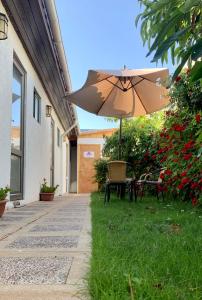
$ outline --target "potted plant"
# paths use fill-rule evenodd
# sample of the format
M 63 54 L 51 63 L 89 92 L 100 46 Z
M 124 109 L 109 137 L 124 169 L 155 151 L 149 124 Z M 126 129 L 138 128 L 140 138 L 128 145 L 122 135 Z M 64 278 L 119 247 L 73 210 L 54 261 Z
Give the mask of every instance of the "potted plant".
M 8 187 L 4 187 L 6 188 L 0 188 L 0 217 L 2 217 L 3 213 L 4 213 L 7 200 L 6 199 L 7 195 L 10 190 Z
M 48 186 L 47 183 L 46 179 L 44 178 L 42 186 L 41 184 L 40 197 L 40 201 L 52 201 L 54 198 L 54 194 L 59 185 L 53 186 Z

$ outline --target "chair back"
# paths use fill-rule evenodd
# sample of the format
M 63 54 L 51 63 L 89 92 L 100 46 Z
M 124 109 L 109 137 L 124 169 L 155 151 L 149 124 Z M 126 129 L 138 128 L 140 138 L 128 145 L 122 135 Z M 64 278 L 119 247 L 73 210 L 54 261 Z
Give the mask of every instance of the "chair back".
M 112 161 L 108 162 L 108 178 L 110 181 L 117 182 L 121 182 L 126 180 L 126 169 L 127 163 L 124 161 Z
M 165 170 L 163 169 L 161 169 L 160 172 L 158 179 L 158 182 L 160 183 L 164 182 L 163 181 L 161 177 L 161 174 L 164 174 L 165 172 Z

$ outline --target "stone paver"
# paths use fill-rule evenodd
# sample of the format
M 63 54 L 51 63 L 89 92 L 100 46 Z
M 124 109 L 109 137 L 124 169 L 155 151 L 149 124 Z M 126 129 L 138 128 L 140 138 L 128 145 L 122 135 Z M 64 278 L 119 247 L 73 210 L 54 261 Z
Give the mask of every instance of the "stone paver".
M 85 277 L 88 270 L 89 260 L 91 250 L 90 245 L 91 240 L 90 235 L 91 230 L 90 219 L 89 196 L 76 195 L 68 196 L 58 197 L 52 202 L 35 202 L 23 207 L 8 210 L 0 220 L 0 300 L 49 300 L 88 299 Z
M 38 225 L 34 226 L 30 231 L 31 232 L 41 232 L 58 231 L 70 231 L 75 230 L 75 231 L 79 230 L 79 232 L 82 228 L 82 226 L 77 224 L 73 224 L 75 223 L 71 224 L 58 224 Z

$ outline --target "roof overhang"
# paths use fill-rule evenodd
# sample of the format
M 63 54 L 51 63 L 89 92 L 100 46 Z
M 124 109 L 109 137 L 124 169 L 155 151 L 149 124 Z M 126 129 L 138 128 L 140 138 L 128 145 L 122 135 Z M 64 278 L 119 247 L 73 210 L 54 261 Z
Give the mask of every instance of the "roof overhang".
M 36 71 L 56 112 L 57 115 L 60 120 L 65 131 L 67 131 L 74 124 L 78 122 L 76 112 L 74 106 L 66 101 L 64 97 L 67 93 L 71 92 L 71 85 L 66 62 L 62 57 L 61 54 L 64 49 L 62 43 L 56 43 L 56 39 L 54 27 L 58 26 L 59 35 L 60 33 L 59 24 L 51 19 L 50 14 L 50 8 L 49 11 L 44 0 L 28 0 L 24 1 L 20 0 L 1 0 L 13 25 Z M 79 127 L 77 126 L 72 129 L 71 135 L 72 134 L 77 136 L 79 132 Z M 55 5 L 53 5 L 51 9 L 56 16 Z M 54 3 L 54 0 L 48 0 L 53 3 Z M 61 41 L 61 36 L 59 36 L 59 37 Z

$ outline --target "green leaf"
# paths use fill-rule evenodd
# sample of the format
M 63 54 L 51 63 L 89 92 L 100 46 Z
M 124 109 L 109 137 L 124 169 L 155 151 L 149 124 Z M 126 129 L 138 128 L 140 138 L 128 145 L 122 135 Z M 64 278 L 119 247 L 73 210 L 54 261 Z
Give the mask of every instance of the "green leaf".
M 197 143 L 201 143 L 202 141 L 202 131 L 197 138 L 197 140 L 196 138 Z M 200 149 L 202 149 L 201 147 Z
M 202 56 L 202 39 L 199 39 L 192 47 L 192 54 L 191 56 L 192 60 L 196 60 L 195 61 Z
M 147 57 L 161 44 L 162 44 L 163 39 L 167 33 L 171 26 L 172 23 L 174 27 L 174 25 L 182 18 L 182 15 L 177 12 L 176 13 L 167 23 L 167 21 L 161 24 L 162 28 L 153 43 L 148 53 L 147 52 Z
M 195 6 L 200 6 L 201 4 L 201 0 L 186 0 L 185 3 L 180 9 L 183 13 L 189 12 L 191 9 L 192 8 Z
M 142 16 L 142 14 L 141 14 L 137 15 L 137 17 L 135 19 L 135 26 L 137 27 L 139 20 Z
M 190 75 L 192 83 L 193 82 L 202 78 L 202 63 L 201 61 L 199 62 L 200 61 L 196 62 L 194 66 L 191 70 Z
M 166 51 L 170 48 L 173 43 L 178 42 L 178 39 L 190 30 L 190 26 L 186 28 L 179 31 L 175 33 L 171 36 L 165 41 L 162 44 L 158 49 L 155 54 L 153 59 L 152 62 L 154 62 L 161 58 L 161 57 L 165 51 Z
M 175 79 L 181 71 L 187 61 L 191 54 L 191 49 L 189 49 L 183 56 L 180 64 L 175 71 L 172 77 L 172 81 L 176 80 Z

